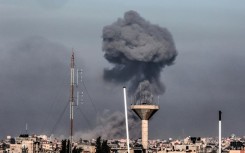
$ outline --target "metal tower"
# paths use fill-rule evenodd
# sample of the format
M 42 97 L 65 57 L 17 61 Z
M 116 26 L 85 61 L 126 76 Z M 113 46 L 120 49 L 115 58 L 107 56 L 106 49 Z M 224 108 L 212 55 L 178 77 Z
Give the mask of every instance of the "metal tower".
M 82 84 L 82 69 L 80 70 L 77 69 L 76 74 L 77 72 L 76 79 L 76 83 L 75 80 L 75 58 L 73 49 L 72 48 L 72 53 L 70 67 L 71 78 L 70 79 L 70 96 L 69 100 L 70 106 L 70 148 L 69 153 L 73 152 L 72 151 L 73 133 L 74 125 L 73 127 L 74 121 L 74 106 L 78 106 L 79 102 L 79 96 L 81 100 L 83 96 L 83 91 L 81 95 L 80 96 L 79 85 L 78 83 L 81 82 Z M 75 90 L 77 95 L 76 97 L 74 96 L 75 92 Z M 81 77 L 79 81 L 79 72 Z M 75 104 L 75 99 L 78 102 L 76 103 Z
M 74 52 L 72 51 L 71 61 L 71 65 L 69 66 L 71 66 L 70 70 L 71 68 L 71 73 L 70 88 L 70 148 L 69 153 L 73 152 L 72 151 L 73 134 L 73 114 L 74 98 L 74 69 L 75 65 L 74 58 Z

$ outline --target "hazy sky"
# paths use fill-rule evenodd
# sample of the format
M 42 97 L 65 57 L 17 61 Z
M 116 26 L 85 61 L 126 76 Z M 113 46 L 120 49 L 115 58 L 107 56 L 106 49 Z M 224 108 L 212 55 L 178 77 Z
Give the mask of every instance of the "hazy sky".
M 83 85 L 80 89 L 84 90 L 84 103 L 75 109 L 75 130 L 79 136 L 83 137 L 82 133 L 88 133 L 97 129 L 100 123 L 108 129 L 107 124 L 111 123 L 110 116 L 123 116 L 123 103 L 122 86 L 107 83 L 103 81 L 103 69 L 112 66 L 104 59 L 102 49 L 102 30 L 104 26 L 111 24 L 123 16 L 126 11 L 134 10 L 147 20 L 162 27 L 166 27 L 172 33 L 178 54 L 174 65 L 164 68 L 161 75 L 161 81 L 166 85 L 166 92 L 160 96 L 160 109 L 150 122 L 150 138 L 181 138 L 185 136 L 218 136 L 218 109 L 223 111 L 223 133 L 225 137 L 233 134 L 245 136 L 244 110 L 245 106 L 245 61 L 245 4 L 244 0 L 230 1 L 226 0 L 206 1 L 187 0 L 183 1 L 171 0 L 164 0 L 148 1 L 136 0 L 132 2 L 128 0 L 109 0 L 105 1 L 85 0 L 0 0 L 0 103 L 0 139 L 8 135 L 16 136 L 24 132 L 26 123 L 28 123 L 29 133 L 62 135 L 67 136 L 69 132 L 69 108 L 65 109 L 69 98 L 69 63 L 72 47 L 76 50 L 75 55 L 77 67 L 83 68 L 83 80 L 89 95 Z M 140 133 L 134 134 L 140 137 Z

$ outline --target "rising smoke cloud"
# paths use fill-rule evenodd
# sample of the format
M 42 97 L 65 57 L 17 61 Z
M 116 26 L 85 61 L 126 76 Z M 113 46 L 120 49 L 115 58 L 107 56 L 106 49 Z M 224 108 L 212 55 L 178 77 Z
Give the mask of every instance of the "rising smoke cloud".
M 97 117 L 97 125 L 95 128 L 87 130 L 88 131 L 82 132 L 77 132 L 75 135 L 75 139 L 78 139 L 82 137 L 82 139 L 89 139 L 96 138 L 100 136 L 104 139 L 110 139 L 121 138 L 126 137 L 125 132 L 125 117 L 123 113 L 119 112 L 112 112 L 108 110 L 106 110 L 101 114 L 102 115 Z M 140 137 L 140 134 L 138 129 L 140 128 L 139 126 L 137 117 L 131 112 L 130 111 L 128 115 L 129 117 L 129 121 L 128 119 L 129 125 L 129 130 L 131 131 L 130 136 L 132 138 L 136 138 Z
M 124 18 L 120 18 L 115 22 L 103 28 L 103 45 L 104 57 L 115 66 L 111 69 L 104 69 L 104 80 L 111 82 L 118 83 L 129 83 L 129 93 L 134 95 L 141 83 L 145 82 L 145 81 L 150 83 L 143 83 L 149 85 L 152 93 L 157 95 L 164 93 L 164 86 L 160 79 L 160 74 L 162 69 L 167 65 L 171 65 L 174 61 L 177 54 L 172 36 L 168 30 L 157 25 L 152 24 L 148 21 L 141 17 L 137 12 L 133 11 L 129 11 L 124 14 Z

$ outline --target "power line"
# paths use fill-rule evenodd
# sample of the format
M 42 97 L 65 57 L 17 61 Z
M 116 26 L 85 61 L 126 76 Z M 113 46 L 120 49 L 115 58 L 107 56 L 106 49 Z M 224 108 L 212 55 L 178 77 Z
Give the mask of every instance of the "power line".
M 54 99 L 53 97 L 52 103 L 48 103 L 50 104 L 48 108 L 48 112 L 52 112 L 54 107 L 58 102 L 61 96 L 62 92 L 62 88 L 59 88 L 57 94 L 55 94 Z M 45 128 L 46 128 L 48 122 L 50 118 L 49 116 L 51 115 L 48 113 L 47 114 L 47 118 L 44 117 L 44 119 L 41 130 L 43 134 Z M 64 80 L 61 80 L 61 84 L 66 84 L 64 83 L 68 80 L 68 76 L 67 76 L 62 79 Z M 66 74 L 68 74 L 68 70 L 67 69 Z
M 82 83 L 86 92 L 88 95 L 89 99 L 92 104 L 92 106 L 93 106 L 96 113 L 98 116 L 98 112 L 96 107 L 88 91 L 84 82 L 84 80 Z M 99 121 L 102 126 L 105 132 L 105 128 L 101 121 L 101 118 L 99 118 Z
M 92 127 L 88 119 L 85 115 L 80 108 L 79 106 L 78 108 L 79 112 L 81 113 L 84 119 L 87 123 L 87 125 L 88 125 L 91 130 L 92 128 Z
M 66 110 L 70 102 L 68 100 L 67 104 L 61 113 L 57 121 L 51 131 L 50 135 L 54 132 L 57 127 L 57 125 L 58 125 Z
M 82 82 L 85 90 L 88 95 L 90 102 L 91 102 L 94 109 L 97 115 L 98 112 L 96 107 L 88 91 L 84 82 L 85 81 Z

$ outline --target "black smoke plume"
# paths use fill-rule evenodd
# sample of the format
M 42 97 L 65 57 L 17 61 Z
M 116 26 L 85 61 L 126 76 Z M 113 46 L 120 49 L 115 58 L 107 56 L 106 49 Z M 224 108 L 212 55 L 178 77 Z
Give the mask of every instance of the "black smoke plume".
M 167 65 L 171 65 L 175 59 L 177 53 L 172 36 L 168 30 L 157 25 L 152 24 L 148 21 L 141 17 L 137 12 L 133 11 L 129 11 L 124 14 L 124 18 L 120 18 L 114 23 L 103 28 L 103 51 L 105 52 L 104 57 L 115 66 L 111 69 L 104 69 L 104 80 L 116 83 L 129 83 L 129 93 L 134 95 L 137 90 L 137 88 L 141 86 L 140 83 L 148 84 L 150 86 L 149 88 L 153 94 L 162 94 L 164 91 L 164 85 L 161 83 L 160 78 L 161 70 Z

